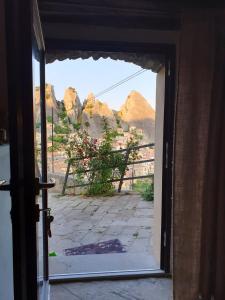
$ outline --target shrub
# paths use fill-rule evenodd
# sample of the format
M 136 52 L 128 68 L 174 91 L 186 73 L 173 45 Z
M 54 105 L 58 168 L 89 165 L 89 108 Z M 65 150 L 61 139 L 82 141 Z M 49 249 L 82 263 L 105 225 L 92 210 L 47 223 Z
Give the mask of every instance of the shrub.
M 154 186 L 151 182 L 151 184 L 148 184 L 144 191 L 141 193 L 141 197 L 142 196 L 144 200 L 149 201 L 154 201 Z
M 61 148 L 59 144 L 54 144 L 52 148 L 52 146 L 50 146 L 46 149 L 50 152 L 57 151 L 59 151 Z
M 79 123 L 73 123 L 72 125 L 75 130 L 79 130 L 81 128 L 81 124 Z
M 78 128 L 76 133 L 70 141 L 66 150 L 68 158 L 82 158 L 78 161 L 74 159 L 73 163 L 75 180 L 81 183 L 89 182 L 86 193 L 89 195 L 112 195 L 114 191 L 113 183 L 109 182 L 111 179 L 120 178 L 123 167 L 124 155 L 120 153 L 116 153 L 112 152 L 113 148 L 113 144 L 119 133 L 115 130 L 110 128 L 107 123 L 105 118 L 103 118 L 103 140 L 97 145 L 97 139 L 91 138 L 86 130 L 80 131 Z M 89 173 L 85 171 L 90 170 Z
M 64 106 L 61 111 L 58 113 L 58 117 L 62 120 L 66 118 L 67 118 L 67 114 L 64 108 Z
M 67 138 L 62 135 L 55 135 L 57 136 L 53 136 L 53 142 L 61 144 L 66 144 L 67 142 Z M 52 140 L 51 136 L 49 139 L 50 140 Z
M 153 201 L 154 199 L 154 184 L 148 181 L 146 181 L 136 180 L 138 181 L 134 183 L 133 186 L 134 191 L 139 192 L 144 200 L 149 201 Z
M 36 129 L 39 129 L 41 127 L 41 123 L 39 122 L 37 122 L 36 125 Z
M 53 121 L 52 116 L 47 116 L 46 118 L 48 123 L 53 123 Z
M 55 124 L 54 128 L 54 132 L 57 134 L 69 134 L 71 130 L 70 129 L 68 126 L 63 126 L 56 124 Z

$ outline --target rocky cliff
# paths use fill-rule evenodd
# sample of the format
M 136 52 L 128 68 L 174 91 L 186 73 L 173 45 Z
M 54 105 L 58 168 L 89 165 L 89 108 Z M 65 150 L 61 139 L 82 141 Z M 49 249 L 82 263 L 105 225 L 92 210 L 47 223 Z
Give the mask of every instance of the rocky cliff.
M 76 90 L 74 88 L 70 87 L 66 89 L 65 92 L 63 100 L 64 106 L 67 113 L 68 117 L 72 123 L 76 123 L 80 121 L 80 118 L 82 110 L 82 106 L 78 95 Z
M 147 101 L 140 93 L 136 91 L 132 91 L 128 96 L 125 102 L 122 106 L 118 113 L 118 117 L 120 118 L 121 122 L 123 128 L 128 126 L 131 127 L 135 127 L 142 130 L 144 139 L 148 142 L 150 141 L 154 141 L 155 129 L 155 111 Z
M 57 122 L 58 120 L 58 115 L 60 108 L 58 104 L 56 99 L 53 85 L 49 84 L 47 84 L 45 85 L 46 103 L 46 115 L 47 117 L 51 117 L 53 111 L 53 116 L 54 122 Z M 40 122 L 40 89 L 41 88 L 37 87 L 35 89 L 35 96 L 34 94 L 35 100 L 35 110 L 36 122 Z
M 94 137 L 97 138 L 101 137 L 102 131 L 102 119 L 104 116 L 107 120 L 110 127 L 115 128 L 116 126 L 116 120 L 115 116 L 113 112 L 108 106 L 107 104 L 103 103 L 97 99 L 96 100 L 94 96 L 91 92 L 87 97 L 85 101 L 84 101 L 82 113 L 82 126 L 87 130 L 88 130 L 89 134 Z
M 81 123 L 82 128 L 87 130 L 92 137 L 100 138 L 102 134 L 102 117 L 106 118 L 110 127 L 116 128 L 119 122 L 124 131 L 128 131 L 132 128 L 136 127 L 143 136 L 143 142 L 153 142 L 155 134 L 155 111 L 144 97 L 139 92 L 135 91 L 130 92 L 130 93 L 119 111 L 111 110 L 108 105 L 95 98 L 92 92 L 89 94 L 82 105 L 77 92 L 74 88 L 70 87 L 65 90 L 63 101 L 57 101 L 55 95 L 53 86 L 49 84 L 46 84 L 46 110 L 47 116 L 51 116 L 53 108 L 54 122 L 58 122 L 58 113 L 64 108 L 71 123 Z M 40 113 L 40 91 L 37 87 L 35 91 L 36 115 L 36 122 L 40 121 L 39 115 Z

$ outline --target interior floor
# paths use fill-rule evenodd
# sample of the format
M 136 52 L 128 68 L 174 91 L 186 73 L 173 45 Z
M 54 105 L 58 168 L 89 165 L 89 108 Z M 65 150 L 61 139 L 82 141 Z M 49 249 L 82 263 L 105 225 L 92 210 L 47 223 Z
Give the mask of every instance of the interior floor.
M 50 299 L 59 300 L 172 300 L 172 280 L 163 278 L 145 278 L 145 279 L 105 281 L 80 282 L 74 283 L 67 283 L 57 284 L 51 285 L 50 290 Z

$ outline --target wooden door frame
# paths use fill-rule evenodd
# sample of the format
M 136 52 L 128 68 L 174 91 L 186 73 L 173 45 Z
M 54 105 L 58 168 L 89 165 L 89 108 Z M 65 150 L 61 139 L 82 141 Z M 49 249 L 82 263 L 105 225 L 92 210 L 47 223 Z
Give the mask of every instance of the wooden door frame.
M 174 120 L 175 110 L 175 83 L 176 61 L 176 56 L 175 47 L 172 47 L 165 55 L 165 95 L 164 118 L 163 143 L 163 162 L 162 185 L 162 214 L 161 237 L 161 269 L 165 271 L 166 274 L 171 272 L 171 250 L 172 230 L 171 232 L 172 224 L 172 215 L 173 193 L 173 174 L 174 146 L 174 142 L 175 124 Z
M 163 143 L 163 164 L 162 187 L 162 212 L 161 235 L 161 258 L 160 267 L 164 272 L 164 274 L 170 274 L 171 270 L 171 240 L 172 234 L 171 230 L 172 214 L 172 204 L 173 182 L 173 155 L 174 121 L 175 99 L 175 84 L 176 62 L 176 46 L 172 44 L 140 43 L 121 42 L 95 41 L 71 40 L 63 40 L 63 41 L 55 39 L 48 39 L 45 41 L 46 49 L 46 55 L 52 51 L 84 51 L 117 52 L 130 53 L 149 54 L 163 55 L 165 59 L 165 93 L 164 116 Z M 54 282 L 57 281 L 54 275 Z
M 7 63 L 8 95 L 9 107 L 9 123 L 11 172 L 12 221 L 13 235 L 14 288 L 14 293 L 15 299 L 32 300 L 37 299 L 37 275 L 36 252 L 37 247 L 36 238 L 36 231 L 35 188 L 34 139 L 33 116 L 32 43 L 32 2 L 28 0 L 22 0 L 20 1 L 13 0 L 6 1 Z M 79 50 L 106 51 L 116 52 L 120 51 L 127 52 L 151 53 L 164 54 L 170 61 L 175 62 L 175 47 L 170 45 L 160 44 L 100 42 L 68 41 L 64 41 L 63 46 Z M 172 142 L 173 132 L 169 132 L 168 128 L 173 128 L 173 106 L 172 104 L 170 116 L 167 121 L 171 123 L 169 127 L 165 123 L 164 132 L 164 136 L 168 136 L 170 140 L 169 155 L 171 158 L 171 168 L 163 178 L 163 183 L 167 182 L 167 196 L 163 198 L 163 212 L 167 217 L 162 225 L 168 231 L 166 247 L 162 248 L 163 258 L 163 267 L 167 274 L 170 270 L 168 263 L 170 255 L 171 202 L 172 180 Z M 174 81 L 168 79 L 166 85 L 166 92 L 171 98 L 170 104 L 174 102 Z M 47 47 L 58 41 L 47 41 Z M 168 75 L 168 66 L 166 66 L 167 70 Z M 170 71 L 172 75 L 172 69 Z

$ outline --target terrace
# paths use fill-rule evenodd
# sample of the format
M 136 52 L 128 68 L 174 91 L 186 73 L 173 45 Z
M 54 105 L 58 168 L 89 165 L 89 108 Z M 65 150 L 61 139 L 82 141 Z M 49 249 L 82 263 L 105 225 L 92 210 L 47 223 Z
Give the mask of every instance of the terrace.
M 84 183 L 76 183 L 76 164 L 87 158 L 72 157 L 68 162 L 67 170 L 63 180 L 58 178 L 56 188 L 60 193 L 49 193 L 49 204 L 54 220 L 51 227 L 52 237 L 49 241 L 50 265 L 50 274 L 75 274 L 79 277 L 85 274 L 100 274 L 120 272 L 147 272 L 161 269 L 154 255 L 153 239 L 154 213 L 153 191 L 147 191 L 146 187 L 153 186 L 154 164 L 154 144 L 146 144 L 112 151 L 104 154 L 113 157 L 109 155 L 122 155 L 122 167 L 119 174 L 113 171 L 119 166 L 110 162 L 107 168 L 112 169 L 112 176 L 102 184 L 109 183 L 113 185 L 115 191 L 110 195 L 85 195 L 83 190 L 94 183 L 88 181 L 87 173 L 92 172 L 89 165 L 82 171 Z M 149 157 L 137 156 L 144 150 L 149 152 Z M 137 172 L 137 165 L 145 165 L 145 172 L 141 169 Z M 97 167 L 94 174 L 102 168 Z M 147 193 L 147 198 L 143 196 L 143 192 Z M 135 151 L 136 157 L 131 156 Z M 91 159 L 96 158 L 94 155 Z
M 153 203 L 143 200 L 139 194 L 122 192 L 110 197 L 61 196 L 60 198 L 57 194 L 50 193 L 49 202 L 55 219 L 52 225 L 52 237 L 49 241 L 49 247 L 50 253 L 55 252 L 56 256 L 50 257 L 50 274 L 60 274 L 106 272 L 155 269 L 159 268 L 153 256 L 153 221 L 154 215 L 153 208 Z M 98 247 L 99 243 L 103 243 L 103 249 Z

